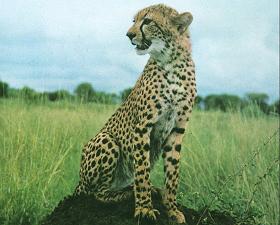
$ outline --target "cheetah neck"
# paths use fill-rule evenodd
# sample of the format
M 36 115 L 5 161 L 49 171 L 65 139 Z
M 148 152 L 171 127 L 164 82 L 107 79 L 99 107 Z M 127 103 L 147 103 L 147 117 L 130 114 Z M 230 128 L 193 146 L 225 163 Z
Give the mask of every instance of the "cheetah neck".
M 170 44 L 166 44 L 163 50 L 159 52 L 156 54 L 151 55 L 151 57 L 157 64 L 160 68 L 166 71 L 172 72 L 176 70 L 177 71 L 186 66 L 189 67 L 194 67 L 194 66 L 191 55 L 191 49 L 190 42 L 187 38 L 187 41 L 171 41 Z

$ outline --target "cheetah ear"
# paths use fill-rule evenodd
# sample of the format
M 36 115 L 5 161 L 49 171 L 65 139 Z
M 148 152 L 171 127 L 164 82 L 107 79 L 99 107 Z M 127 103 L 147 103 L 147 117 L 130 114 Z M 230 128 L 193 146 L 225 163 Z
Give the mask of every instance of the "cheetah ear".
M 171 20 L 174 25 L 178 27 L 177 28 L 181 35 L 183 33 L 187 30 L 188 27 L 191 23 L 193 19 L 193 17 L 191 13 L 189 12 L 185 12 L 183 13 L 182 13 L 172 18 Z

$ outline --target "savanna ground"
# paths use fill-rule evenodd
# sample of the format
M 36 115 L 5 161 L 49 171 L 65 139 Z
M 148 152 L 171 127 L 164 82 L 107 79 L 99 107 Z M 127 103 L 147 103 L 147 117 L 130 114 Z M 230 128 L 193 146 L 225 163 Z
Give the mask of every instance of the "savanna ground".
M 249 111 L 245 113 L 237 112 L 225 113 L 217 111 L 194 111 L 184 139 L 180 171 L 179 202 L 188 207 L 197 210 L 209 209 L 227 213 L 241 221 L 248 221 L 252 224 L 277 225 L 279 220 L 279 116 L 268 116 L 254 111 L 252 106 L 252 112 Z M 30 104 L 20 100 L 0 100 L 0 224 L 38 224 L 46 214 L 50 213 L 63 197 L 72 193 L 79 179 L 78 175 L 82 146 L 99 131 L 107 119 L 116 109 L 118 105 L 84 104 L 65 102 L 34 104 Z M 162 186 L 163 180 L 162 162 L 159 162 L 154 169 L 152 175 L 152 183 L 157 186 Z

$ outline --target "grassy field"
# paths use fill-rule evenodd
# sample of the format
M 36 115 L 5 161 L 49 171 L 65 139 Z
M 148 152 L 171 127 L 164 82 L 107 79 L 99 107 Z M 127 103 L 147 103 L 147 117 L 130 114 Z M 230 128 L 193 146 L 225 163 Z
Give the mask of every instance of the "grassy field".
M 183 145 L 179 194 L 179 201 L 189 207 L 196 209 L 207 207 L 213 210 L 224 211 L 237 217 L 241 220 L 255 220 L 255 224 L 270 225 L 277 225 L 279 218 L 279 178 L 279 134 L 272 136 L 279 128 L 279 117 L 267 116 L 261 114 L 253 116 L 249 112 L 245 115 L 238 113 L 206 112 L 194 111 Z M 0 105 L 0 224 L 37 224 L 45 214 L 50 212 L 63 197 L 72 193 L 74 188 L 77 183 L 81 151 L 82 147 L 92 136 L 96 134 L 117 106 L 90 104 L 85 105 L 74 103 L 27 104 L 19 100 L 1 100 Z M 152 179 L 154 184 L 161 186 L 163 179 L 162 166 L 160 161 L 153 172 Z

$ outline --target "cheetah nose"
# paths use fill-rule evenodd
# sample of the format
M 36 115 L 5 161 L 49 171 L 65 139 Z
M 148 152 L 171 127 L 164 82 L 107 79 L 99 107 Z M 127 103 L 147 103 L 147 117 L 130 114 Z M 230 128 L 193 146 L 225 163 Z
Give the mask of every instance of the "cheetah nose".
M 132 32 L 127 32 L 127 34 L 126 34 L 130 39 L 131 41 L 136 35 L 136 34 Z

